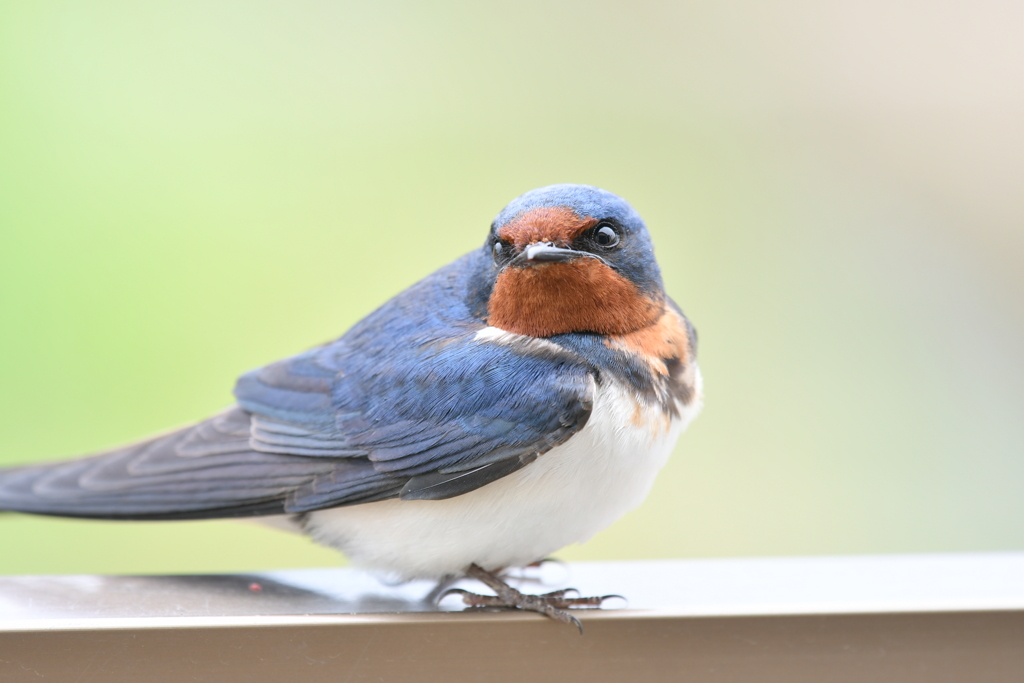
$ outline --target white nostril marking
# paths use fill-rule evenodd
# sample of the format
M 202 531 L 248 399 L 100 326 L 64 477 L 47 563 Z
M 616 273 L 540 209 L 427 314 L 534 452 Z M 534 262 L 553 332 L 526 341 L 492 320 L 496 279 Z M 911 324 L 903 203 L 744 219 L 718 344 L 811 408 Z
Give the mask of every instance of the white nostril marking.
M 535 253 L 543 251 L 547 248 L 553 248 L 555 245 L 551 242 L 546 242 L 542 243 L 537 243 L 526 246 L 525 255 L 528 260 L 533 260 Z

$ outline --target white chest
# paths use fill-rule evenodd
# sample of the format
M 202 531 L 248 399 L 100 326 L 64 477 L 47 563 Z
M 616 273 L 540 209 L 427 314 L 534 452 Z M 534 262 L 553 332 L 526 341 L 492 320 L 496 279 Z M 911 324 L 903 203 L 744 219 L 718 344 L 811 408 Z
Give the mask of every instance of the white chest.
M 404 578 L 433 578 L 460 573 L 473 562 L 490 569 L 527 564 L 547 556 L 568 544 L 585 541 L 643 501 L 683 430 L 700 409 L 699 371 L 695 402 L 680 409 L 680 418 L 670 419 L 657 407 L 644 405 L 619 384 L 607 383 L 596 390 L 593 413 L 582 431 L 519 471 L 466 494 L 440 501 L 384 501 L 314 512 L 308 517 L 306 529 L 316 541 L 345 552 L 356 566 Z

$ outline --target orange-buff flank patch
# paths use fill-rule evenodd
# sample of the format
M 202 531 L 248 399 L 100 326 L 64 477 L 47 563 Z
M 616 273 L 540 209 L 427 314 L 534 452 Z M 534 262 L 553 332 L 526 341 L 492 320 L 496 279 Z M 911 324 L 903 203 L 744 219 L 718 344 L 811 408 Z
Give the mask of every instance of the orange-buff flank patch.
M 538 337 L 545 337 L 568 332 L 590 332 L 602 334 L 625 334 L 653 324 L 660 318 L 664 310 L 663 302 L 653 300 L 642 294 L 638 288 L 606 265 L 594 259 L 579 258 L 566 263 L 554 263 L 517 268 L 506 268 L 498 277 L 489 304 L 489 324 L 510 332 Z
M 687 326 L 674 310 L 668 307 L 656 324 L 630 333 L 615 336 L 609 340 L 609 346 L 617 346 L 646 358 L 660 374 L 668 374 L 664 359 L 678 359 L 683 365 L 690 365 L 690 343 Z

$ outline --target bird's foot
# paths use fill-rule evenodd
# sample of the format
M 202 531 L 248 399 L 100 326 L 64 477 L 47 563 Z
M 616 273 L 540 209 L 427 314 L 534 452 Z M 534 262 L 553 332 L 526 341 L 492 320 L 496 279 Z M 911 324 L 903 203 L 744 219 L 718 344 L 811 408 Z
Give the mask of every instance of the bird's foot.
M 563 623 L 576 626 L 582 635 L 583 628 L 580 621 L 566 610 L 573 608 L 600 608 L 605 600 L 622 597 L 614 595 L 587 597 L 579 597 L 576 589 L 569 588 L 536 595 L 522 593 L 509 585 L 495 574 L 473 564 L 467 571 L 467 576 L 483 583 L 496 592 L 496 596 L 482 595 L 456 588 L 448 589 L 438 600 L 454 594 L 460 595 L 465 604 L 473 608 L 514 608 L 537 612 Z M 577 597 L 570 597 L 570 593 L 576 593 Z

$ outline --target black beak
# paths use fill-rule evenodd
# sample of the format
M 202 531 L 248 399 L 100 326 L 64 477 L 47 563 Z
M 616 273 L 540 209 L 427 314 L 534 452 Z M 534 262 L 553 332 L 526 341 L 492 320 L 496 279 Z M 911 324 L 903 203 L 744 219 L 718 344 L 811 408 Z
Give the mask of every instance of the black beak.
M 535 243 L 526 246 L 522 252 L 511 261 L 509 265 L 518 266 L 548 263 L 566 262 L 577 258 L 584 257 L 603 259 L 591 253 L 557 247 L 550 243 Z

